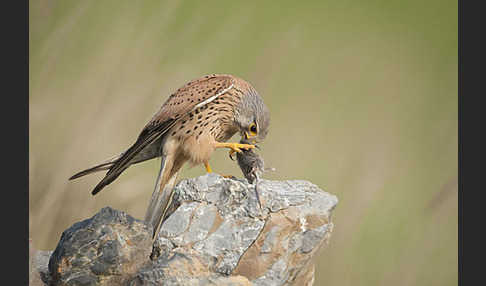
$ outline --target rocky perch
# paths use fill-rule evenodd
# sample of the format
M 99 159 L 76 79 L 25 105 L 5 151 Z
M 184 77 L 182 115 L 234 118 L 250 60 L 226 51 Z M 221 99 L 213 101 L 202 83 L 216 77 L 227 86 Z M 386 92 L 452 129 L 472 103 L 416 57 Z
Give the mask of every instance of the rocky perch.
M 312 259 L 323 245 L 327 244 L 332 230 L 331 214 L 338 201 L 336 196 L 326 193 L 310 182 L 298 180 L 286 181 L 261 180 L 258 185 L 263 206 L 260 210 L 254 191 L 254 186 L 241 179 L 227 179 L 215 174 L 208 174 L 201 177 L 183 180 L 176 185 L 168 217 L 162 226 L 159 236 L 152 246 L 151 227 L 123 212 L 106 207 L 89 219 L 76 223 L 64 231 L 55 251 L 30 251 L 30 285 L 312 285 L 314 280 L 314 264 Z

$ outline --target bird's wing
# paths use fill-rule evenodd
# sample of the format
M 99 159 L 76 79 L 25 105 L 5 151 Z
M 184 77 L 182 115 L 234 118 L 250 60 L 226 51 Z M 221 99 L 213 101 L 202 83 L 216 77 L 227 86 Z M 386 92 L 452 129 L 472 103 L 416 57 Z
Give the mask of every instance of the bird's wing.
M 163 104 L 161 108 L 154 116 L 151 121 L 147 124 L 145 128 L 150 128 L 151 125 L 156 125 L 170 118 L 175 119 L 179 118 L 188 113 L 212 101 L 232 88 L 232 77 L 225 75 L 209 75 L 189 82 L 172 94 L 167 101 Z
M 110 168 L 103 179 L 97 184 L 91 193 L 94 195 L 100 191 L 107 185 L 114 181 L 123 171 L 129 167 L 133 158 L 143 149 L 165 133 L 179 120 L 187 114 L 207 104 L 228 91 L 233 87 L 232 77 L 225 75 L 209 75 L 204 77 L 191 81 L 179 89 L 168 98 L 161 108 L 146 125 L 138 136 L 137 141 L 116 160 Z

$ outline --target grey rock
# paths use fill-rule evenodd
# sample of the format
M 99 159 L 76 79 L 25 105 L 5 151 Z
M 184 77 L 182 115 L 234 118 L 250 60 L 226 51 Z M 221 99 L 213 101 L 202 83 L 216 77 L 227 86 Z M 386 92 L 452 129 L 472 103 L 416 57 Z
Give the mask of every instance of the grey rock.
M 137 220 L 123 212 L 106 207 L 91 218 L 74 224 L 62 234 L 60 241 L 51 256 L 48 265 L 50 284 L 55 285 L 111 285 L 122 282 L 137 271 L 147 260 L 151 252 L 152 242 L 150 238 L 151 229 L 141 221 Z
M 168 218 L 164 224 L 174 225 L 177 220 L 179 226 L 184 225 L 185 230 L 174 236 L 161 231 L 156 244 L 164 245 L 163 241 L 170 241 L 178 247 L 165 251 L 155 246 L 160 256 L 158 264 L 164 267 L 146 269 L 144 275 L 177 279 L 171 273 L 175 265 L 181 266 L 196 260 L 202 265 L 202 272 L 209 276 L 217 274 L 221 277 L 232 277 L 239 275 L 247 278 L 255 285 L 292 285 L 296 281 L 311 285 L 313 281 L 313 266 L 311 259 L 319 248 L 326 243 L 332 230 L 331 214 L 338 201 L 336 197 L 323 191 L 310 182 L 300 180 L 286 181 L 272 181 L 259 179 L 259 187 L 263 208 L 259 207 L 253 185 L 242 179 L 227 179 L 215 174 L 209 174 L 196 178 L 184 180 L 175 186 L 172 207 Z M 182 281 L 190 281 L 189 276 Z M 188 227 L 185 221 L 189 217 Z M 168 263 L 169 256 L 172 262 Z
M 182 237 L 182 244 L 186 245 L 190 243 L 194 243 L 202 240 L 206 238 L 214 223 L 216 216 L 217 208 L 213 205 L 201 204 L 199 208 L 197 208 L 193 214 L 192 221 L 191 225 L 187 231 Z
M 302 242 L 302 246 L 300 250 L 303 253 L 308 253 L 315 249 L 324 238 L 327 232 L 330 225 L 324 225 L 314 229 L 306 230 L 303 234 Z
M 167 219 L 165 221 L 161 228 L 160 232 L 162 233 L 164 237 L 176 237 L 187 229 L 189 225 L 192 215 L 195 209 L 199 205 L 195 202 L 182 205 L 178 208 L 178 212 L 175 213 Z
M 29 285 L 34 286 L 45 286 L 48 282 L 48 262 L 51 255 L 53 251 L 41 251 L 34 249 L 32 244 L 32 240 L 29 240 Z
M 278 228 L 276 227 L 272 227 L 266 234 L 265 239 L 264 237 L 264 242 L 260 250 L 261 253 L 271 253 L 271 251 L 275 248 L 277 241 Z
M 255 285 L 267 286 L 280 285 L 284 285 L 288 278 L 288 273 L 286 270 L 287 264 L 283 259 L 279 259 L 271 266 L 265 274 L 258 278 L 252 281 Z
M 152 229 L 143 222 L 133 218 L 125 213 L 106 207 L 89 219 L 76 223 L 64 232 L 54 252 L 36 252 L 31 255 L 31 280 L 39 284 L 35 285 L 105 285 L 281 285 L 312 285 L 314 280 L 314 265 L 312 259 L 320 248 L 328 243 L 332 229 L 331 214 L 338 201 L 335 196 L 323 191 L 310 182 L 298 180 L 290 181 L 272 181 L 260 179 L 258 183 L 262 204 L 260 209 L 253 186 L 244 179 L 226 179 L 214 173 L 195 178 L 183 180 L 176 185 L 167 218 L 162 225 L 160 233 L 153 244 L 151 239 Z

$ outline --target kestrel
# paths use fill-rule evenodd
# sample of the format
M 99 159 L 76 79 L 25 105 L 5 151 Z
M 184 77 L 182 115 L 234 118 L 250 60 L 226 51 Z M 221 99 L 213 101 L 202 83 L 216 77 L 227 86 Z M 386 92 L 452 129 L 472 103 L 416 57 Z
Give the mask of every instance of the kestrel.
M 135 143 L 124 152 L 102 163 L 73 175 L 70 180 L 98 171 L 108 170 L 105 176 L 93 189 L 92 194 L 96 194 L 113 181 L 131 165 L 158 157 L 162 158 L 161 165 L 155 187 L 145 217 L 145 221 L 153 226 L 153 239 L 157 236 L 167 208 L 177 176 L 182 166 L 189 161 L 193 165 L 204 164 L 207 172 L 212 172 L 209 162 L 210 156 L 216 148 L 230 148 L 230 154 L 254 148 L 256 143 L 263 141 L 269 131 L 270 115 L 268 109 L 257 92 L 249 83 L 242 79 L 231 75 L 222 75 L 212 74 L 193 80 L 181 87 L 166 100 L 160 109 L 144 127 L 138 137 Z M 250 144 L 232 143 L 224 143 L 237 132 Z

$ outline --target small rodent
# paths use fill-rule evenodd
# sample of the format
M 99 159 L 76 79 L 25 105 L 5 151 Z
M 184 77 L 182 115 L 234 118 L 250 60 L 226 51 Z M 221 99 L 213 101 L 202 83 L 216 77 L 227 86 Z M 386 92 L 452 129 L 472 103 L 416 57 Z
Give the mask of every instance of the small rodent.
M 260 208 L 262 207 L 260 198 L 258 190 L 258 182 L 261 176 L 265 170 L 264 166 L 264 162 L 262 157 L 253 151 L 253 149 L 246 150 L 242 150 L 242 152 L 236 153 L 237 162 L 243 174 L 250 184 L 255 183 L 255 191 L 256 195 Z M 245 144 L 252 144 L 244 139 L 240 139 L 240 143 Z M 255 145 L 257 148 L 259 147 Z

